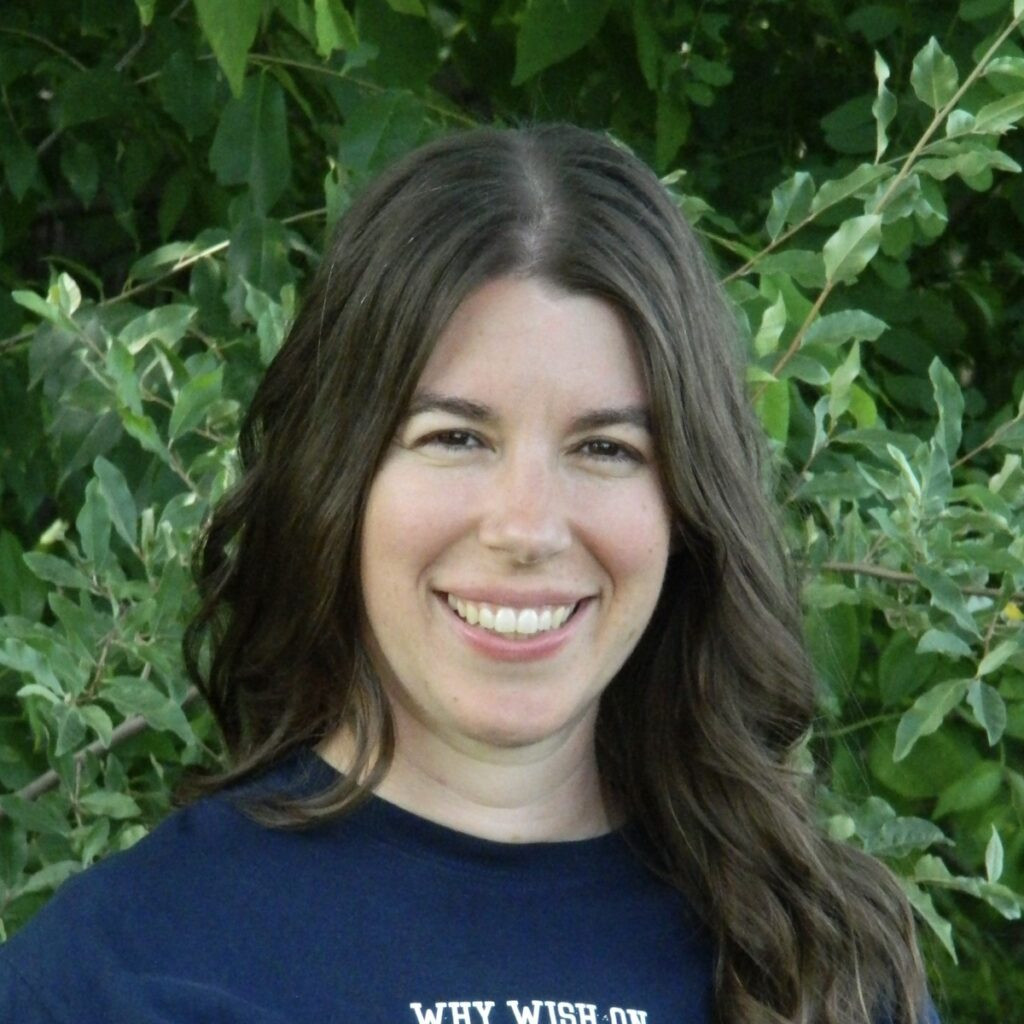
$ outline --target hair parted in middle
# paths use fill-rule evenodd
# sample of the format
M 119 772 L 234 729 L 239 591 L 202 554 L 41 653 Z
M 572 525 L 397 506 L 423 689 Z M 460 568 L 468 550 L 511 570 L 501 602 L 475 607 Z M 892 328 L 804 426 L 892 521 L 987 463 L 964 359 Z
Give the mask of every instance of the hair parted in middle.
M 375 180 L 345 213 L 288 337 L 266 374 L 242 430 L 242 480 L 216 510 L 196 562 L 203 604 L 186 637 L 186 661 L 221 726 L 233 764 L 202 787 L 217 790 L 265 769 L 297 746 L 316 744 L 344 725 L 354 739 L 356 762 L 335 786 L 312 797 L 254 806 L 251 813 L 272 826 L 295 827 L 338 815 L 365 797 L 386 770 L 394 746 L 389 711 L 365 649 L 359 561 L 360 529 L 368 492 L 439 335 L 458 306 L 483 283 L 504 276 L 530 277 L 611 303 L 629 327 L 649 395 L 658 468 L 675 536 L 659 604 L 644 635 L 601 699 L 597 735 L 600 773 L 637 828 L 650 867 L 683 891 L 717 942 L 716 1006 L 719 1019 L 737 1024 L 774 1021 L 868 1024 L 882 1007 L 896 1024 L 913 1022 L 923 991 L 909 911 L 896 883 L 880 864 L 822 836 L 814 823 L 808 781 L 791 763 L 815 716 L 815 686 L 802 645 L 799 610 L 763 484 L 762 439 L 743 392 L 731 319 L 698 241 L 663 186 L 645 165 L 606 137 L 562 124 L 503 131 L 482 129 L 428 143 Z

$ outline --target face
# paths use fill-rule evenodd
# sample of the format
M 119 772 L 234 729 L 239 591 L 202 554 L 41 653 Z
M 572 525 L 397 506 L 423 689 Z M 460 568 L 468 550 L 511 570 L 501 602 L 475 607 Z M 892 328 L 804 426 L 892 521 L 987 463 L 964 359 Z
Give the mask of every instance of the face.
M 362 582 L 368 644 L 392 707 L 399 745 L 438 741 L 461 749 L 526 747 L 574 740 L 591 743 L 600 695 L 636 644 L 651 616 L 661 588 L 669 551 L 669 519 L 654 460 L 647 396 L 626 326 L 614 308 L 597 298 L 564 292 L 536 279 L 499 278 L 478 289 L 459 307 L 439 339 L 384 463 L 371 486 L 362 534 Z

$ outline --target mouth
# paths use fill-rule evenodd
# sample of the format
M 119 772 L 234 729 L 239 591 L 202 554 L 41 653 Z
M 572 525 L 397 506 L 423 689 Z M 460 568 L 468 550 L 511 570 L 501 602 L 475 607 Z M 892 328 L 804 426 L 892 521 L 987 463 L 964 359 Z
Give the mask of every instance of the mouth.
M 509 640 L 526 639 L 541 634 L 558 632 L 576 614 L 587 599 L 582 599 L 570 604 L 526 606 L 515 607 L 468 600 L 451 593 L 443 595 L 448 605 L 458 618 L 477 629 Z

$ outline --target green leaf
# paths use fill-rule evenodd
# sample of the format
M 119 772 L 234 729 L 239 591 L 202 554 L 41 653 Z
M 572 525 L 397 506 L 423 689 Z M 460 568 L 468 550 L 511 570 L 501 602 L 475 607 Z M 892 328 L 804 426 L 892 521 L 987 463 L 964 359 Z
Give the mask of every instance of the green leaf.
M 185 432 L 199 425 L 212 404 L 220 398 L 222 389 L 223 367 L 218 367 L 216 370 L 195 376 L 187 381 L 180 390 L 170 418 L 169 435 L 171 439 L 175 439 Z
M 140 714 L 153 729 L 173 732 L 187 744 L 194 743 L 195 736 L 180 706 L 158 690 L 153 683 L 137 677 L 114 677 L 104 682 L 100 696 L 111 703 L 125 716 Z
M 881 217 L 876 214 L 868 214 L 846 220 L 826 242 L 823 253 L 827 280 L 839 282 L 852 280 L 865 268 L 877 251 L 881 240 Z
M 889 140 L 887 131 L 897 112 L 897 100 L 886 84 L 890 76 L 890 68 L 879 52 L 875 52 L 874 68 L 877 84 L 876 97 L 872 105 L 872 111 L 876 124 L 876 150 L 875 159 L 876 165 L 888 148 Z
M 871 428 L 877 423 L 878 419 L 877 405 L 871 395 L 857 384 L 853 384 L 850 389 L 848 410 L 853 416 L 859 428 Z
M 804 337 L 804 344 L 808 345 L 813 343 L 834 346 L 854 340 L 861 341 L 874 341 L 889 327 L 884 321 L 862 310 L 847 310 L 821 316 L 811 325 Z
M 856 169 L 840 179 L 824 182 L 812 200 L 810 212 L 816 214 L 847 199 L 866 195 L 869 189 L 877 184 L 881 179 L 889 177 L 893 172 L 889 166 L 866 164 L 859 165 Z
M 920 565 L 915 568 L 915 575 L 930 592 L 932 605 L 949 614 L 961 628 L 973 636 L 980 638 L 980 633 L 977 625 L 967 608 L 960 590 L 954 581 L 948 576 L 930 566 Z
M 516 61 L 512 84 L 519 85 L 540 72 L 574 54 L 589 42 L 599 31 L 610 6 L 610 0 L 530 0 L 525 9 L 516 39 Z
M 256 37 L 263 8 L 263 0 L 234 0 L 230 3 L 219 0 L 194 0 L 201 28 L 221 67 L 235 96 L 239 97 L 242 93 L 247 55 Z
M 87 577 L 65 560 L 43 552 L 27 552 L 24 556 L 24 561 L 38 578 L 57 585 L 77 589 L 89 589 L 91 585 Z
M 1005 730 L 1007 722 L 1007 711 L 1006 706 L 998 691 L 988 684 L 976 679 L 970 683 L 967 695 L 967 702 L 979 724 L 986 730 L 989 744 L 991 746 L 1000 740 Z
M 1002 783 L 1002 768 L 997 762 L 981 762 L 965 776 L 956 780 L 942 792 L 934 810 L 934 817 L 938 818 L 947 814 L 973 810 L 989 804 L 999 791 Z
M 21 827 L 45 835 L 59 836 L 66 842 L 68 822 L 54 802 L 43 799 L 34 801 L 24 799 L 13 794 L 0 795 L 0 807 L 5 815 Z M 33 877 L 37 877 L 48 869 L 44 868 Z
M 315 27 L 317 43 L 317 51 L 321 57 L 327 57 L 336 50 L 348 51 L 356 48 L 360 43 L 354 22 L 340 0 L 315 0 Z
M 6 180 L 15 200 L 20 203 L 31 186 L 41 186 L 38 159 L 34 148 L 16 137 L 0 138 L 0 154 L 3 160 Z
M 160 456 L 164 462 L 170 463 L 170 455 L 153 420 L 143 414 L 139 414 L 127 408 L 122 408 L 118 410 L 123 427 L 144 449 Z
M 147 27 L 151 24 L 155 13 L 156 4 L 157 0 L 136 0 L 136 4 L 142 26 Z
M 99 163 L 94 148 L 87 143 L 79 141 L 64 147 L 61 153 L 61 170 L 75 194 L 86 207 L 90 206 L 96 195 L 99 184 Z
M 177 303 L 169 303 L 150 310 L 131 320 L 118 334 L 118 340 L 132 355 L 137 354 L 153 340 L 157 340 L 167 347 L 175 347 L 181 340 L 198 311 L 195 306 Z
M 99 482 L 93 478 L 86 487 L 85 501 L 76 520 L 76 526 L 85 557 L 98 568 L 102 568 L 109 554 L 111 519 L 106 502 L 101 493 Z
M 936 731 L 942 723 L 947 714 L 962 701 L 967 692 L 970 680 L 952 680 L 937 684 L 921 695 L 901 718 L 897 727 L 893 755 L 893 760 L 898 762 L 907 756 L 919 739 Z
M 940 828 L 929 820 L 913 817 L 898 817 L 884 822 L 875 834 L 865 844 L 866 850 L 872 854 L 895 857 L 904 856 L 915 850 L 928 848 L 937 843 L 948 843 L 948 839 Z
M 854 342 L 846 358 L 832 374 L 829 387 L 828 402 L 828 413 L 833 422 L 839 419 L 850 407 L 853 383 L 859 375 L 861 367 L 859 342 Z
M 138 378 L 135 372 L 134 358 L 130 350 L 117 339 L 113 339 L 105 360 L 106 369 L 114 382 L 114 389 L 119 403 L 137 415 L 142 415 L 142 402 Z
M 1002 666 L 1012 656 L 1020 652 L 1021 644 L 1018 638 L 1001 642 L 984 657 L 978 666 L 977 675 L 981 677 L 992 673 Z
M 774 303 L 765 309 L 761 322 L 754 340 L 754 348 L 757 355 L 763 357 L 777 350 L 780 337 L 787 321 L 787 315 L 784 297 L 780 292 Z
M 680 147 L 687 140 L 692 119 L 689 107 L 681 102 L 670 92 L 663 90 L 658 93 L 655 121 L 655 165 L 660 170 L 666 169 L 673 161 Z
M 937 110 L 946 104 L 955 94 L 959 80 L 957 69 L 953 60 L 943 52 L 934 35 L 915 57 L 911 74 L 911 84 L 918 98 L 933 110 Z
M 48 864 L 32 875 L 18 890 L 19 895 L 27 895 L 39 892 L 46 892 L 54 890 L 82 869 L 78 862 L 69 860 L 62 860 L 54 863 Z
M 425 8 L 421 0 L 387 0 L 388 6 L 397 13 L 416 16 L 425 17 L 427 13 Z
M 796 249 L 786 249 L 760 258 L 755 266 L 762 276 L 784 275 L 791 278 L 799 285 L 805 288 L 820 289 L 825 285 L 824 261 L 820 252 Z
M 650 0 L 633 0 L 631 5 L 634 37 L 636 42 L 637 59 L 646 84 L 651 91 L 658 90 L 658 80 L 661 52 L 660 40 L 651 17 Z
M 772 191 L 771 206 L 766 222 L 766 229 L 772 241 L 778 238 L 787 224 L 797 223 L 805 219 L 810 211 L 815 192 L 815 184 L 810 174 L 801 171 L 795 173 L 792 177 Z
M 949 461 L 953 460 L 959 448 L 961 439 L 961 423 L 964 407 L 964 400 L 960 387 L 953 376 L 937 357 L 929 365 L 929 377 L 932 383 L 934 396 L 939 415 L 935 436 L 936 443 Z
M 10 294 L 14 302 L 40 317 L 60 327 L 70 327 L 66 317 L 55 302 L 50 302 L 33 292 L 26 290 L 13 290 Z
M 138 512 L 133 496 L 121 471 L 102 456 L 98 456 L 92 464 L 101 492 L 105 498 L 113 527 L 129 546 L 134 548 L 136 541 Z
M 203 135 L 212 128 L 216 121 L 220 105 L 217 101 L 218 79 L 215 67 L 208 61 L 194 60 L 183 50 L 176 50 L 165 63 L 156 85 L 163 107 L 183 128 L 188 139 L 193 140 Z
M 5 640 L 0 648 L 0 664 L 19 673 L 34 679 L 39 686 L 58 699 L 63 696 L 63 689 L 54 672 L 52 667 L 40 651 L 21 640 L 12 637 Z
M 918 885 L 906 878 L 898 877 L 898 881 L 912 907 L 931 929 L 940 940 L 954 962 L 958 962 L 953 936 L 952 926 L 949 921 L 942 917 L 936 909 L 931 895 L 923 891 Z
M 86 725 L 77 708 L 59 704 L 53 709 L 55 718 L 59 721 L 54 749 L 54 755 L 59 758 L 76 750 L 82 743 L 86 735 Z
M 247 78 L 241 97 L 228 102 L 220 119 L 209 154 L 210 165 L 222 185 L 248 184 L 257 212 L 266 213 L 287 187 L 290 179 L 291 165 L 284 94 L 277 81 L 266 72 Z
M 964 641 L 954 634 L 949 632 L 931 628 L 922 636 L 916 648 L 917 654 L 932 653 L 944 654 L 956 658 L 971 657 L 971 648 Z
M 29 569 L 23 558 L 24 553 L 18 538 L 12 533 L 0 528 L 0 612 L 19 616 L 32 621 L 38 619 L 43 610 L 47 588 Z
M 1000 836 L 994 824 L 991 827 L 991 835 L 985 853 L 986 877 L 991 884 L 997 882 L 1003 873 L 1004 863 L 1004 850 Z
M 1017 92 L 985 105 L 975 114 L 974 131 L 978 133 L 987 133 L 1002 134 L 1015 127 L 1024 115 L 1024 92 Z
M 88 813 L 115 819 L 126 819 L 141 815 L 141 810 L 136 802 L 126 794 L 99 789 L 89 792 L 83 795 L 78 801 L 79 806 Z
M 788 380 L 775 380 L 764 384 L 755 403 L 755 410 L 766 433 L 774 440 L 784 445 L 788 436 L 790 412 L 790 386 Z

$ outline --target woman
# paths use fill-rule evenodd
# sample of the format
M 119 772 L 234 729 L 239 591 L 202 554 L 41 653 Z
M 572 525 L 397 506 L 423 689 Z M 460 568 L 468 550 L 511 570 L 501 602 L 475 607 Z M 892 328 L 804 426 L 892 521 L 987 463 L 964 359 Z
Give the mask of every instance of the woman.
M 654 1024 L 661 1021 L 908 1023 L 929 1019 L 910 912 L 894 879 L 876 862 L 819 834 L 794 752 L 814 717 L 814 687 L 761 480 L 760 441 L 743 396 L 720 295 L 692 234 L 653 174 L 608 140 L 564 125 L 451 137 L 417 151 L 373 184 L 345 215 L 303 309 L 256 396 L 242 437 L 243 480 L 213 517 L 198 570 L 204 603 L 186 642 L 189 667 L 217 716 L 231 754 L 231 768 L 201 786 L 211 796 L 174 816 L 138 846 L 71 883 L 5 951 L 0 979 L 12 1020 L 404 1021 L 417 1024 Z

